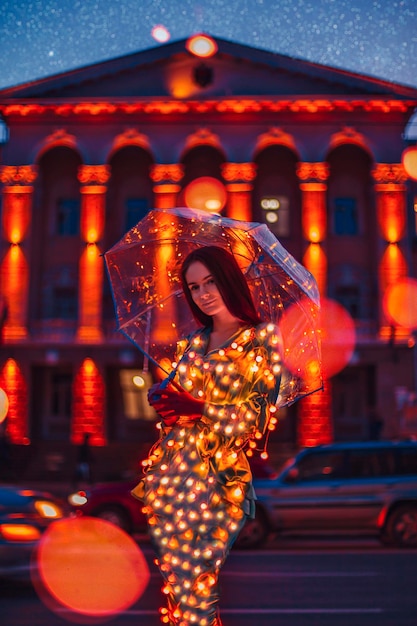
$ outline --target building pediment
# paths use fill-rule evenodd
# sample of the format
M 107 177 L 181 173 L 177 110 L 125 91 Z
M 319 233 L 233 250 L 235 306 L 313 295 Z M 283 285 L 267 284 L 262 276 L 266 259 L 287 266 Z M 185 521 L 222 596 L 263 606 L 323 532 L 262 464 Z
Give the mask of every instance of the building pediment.
M 311 98 L 316 96 L 335 97 L 362 97 L 417 98 L 416 89 L 270 52 L 216 38 L 218 49 L 214 57 L 203 59 L 192 55 L 186 48 L 186 39 L 106 61 L 0 91 L 0 101 L 49 99 L 56 100 L 115 100 L 168 98 L 178 100 L 201 100 L 223 98 L 244 97 Z

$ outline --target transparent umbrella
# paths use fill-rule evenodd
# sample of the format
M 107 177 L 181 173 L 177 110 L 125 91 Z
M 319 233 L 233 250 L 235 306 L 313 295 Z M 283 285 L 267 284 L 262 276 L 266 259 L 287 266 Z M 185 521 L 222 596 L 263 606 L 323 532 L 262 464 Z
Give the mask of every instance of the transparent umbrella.
M 149 360 L 169 373 L 172 369 L 171 364 L 175 357 L 176 342 L 194 330 L 196 325 L 182 291 L 180 273 L 183 260 L 195 248 L 208 245 L 217 245 L 225 248 L 234 255 L 246 277 L 261 318 L 282 327 L 284 374 L 282 378 L 278 406 L 286 406 L 303 396 L 322 388 L 320 340 L 318 327 L 319 319 L 319 295 L 316 282 L 312 275 L 287 252 L 265 224 L 239 221 L 194 209 L 153 209 L 116 244 L 104 254 L 112 290 L 119 330 L 137 346 Z

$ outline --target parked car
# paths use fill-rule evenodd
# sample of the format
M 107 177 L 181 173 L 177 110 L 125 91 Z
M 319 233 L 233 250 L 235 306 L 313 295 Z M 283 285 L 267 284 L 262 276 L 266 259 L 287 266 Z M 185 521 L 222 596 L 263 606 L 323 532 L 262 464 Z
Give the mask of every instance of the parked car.
M 372 535 L 379 538 L 382 543 L 405 547 L 417 547 L 417 441 L 391 442 L 336 443 L 303 450 L 287 463 L 281 472 L 274 478 L 255 478 L 254 485 L 257 496 L 256 518 L 247 522 L 237 541 L 237 546 L 251 548 L 260 546 L 272 530 L 282 536 L 289 535 L 311 536 L 316 534 L 335 535 Z
M 71 494 L 68 499 L 73 511 L 77 514 L 98 517 L 108 521 L 118 526 L 130 534 L 140 532 L 146 532 L 146 518 L 142 512 L 143 504 L 131 495 L 131 491 L 139 481 L 139 478 L 130 480 L 98 483 L 83 490 L 79 490 Z
M 0 577 L 25 581 L 30 581 L 30 565 L 32 553 L 43 533 L 53 521 L 64 518 L 64 508 L 56 498 L 48 493 L 10 485 L 0 485 Z
M 282 535 L 371 535 L 379 538 L 382 543 L 417 548 L 417 441 L 402 442 L 381 442 L 337 443 L 303 450 L 287 462 L 282 470 L 278 473 L 263 462 L 252 462 L 257 499 L 255 519 L 247 522 L 235 544 L 236 548 L 256 548 L 264 543 L 271 531 Z M 142 504 L 131 496 L 130 491 L 137 484 L 135 480 L 98 484 L 86 490 L 73 493 L 69 498 L 72 508 L 80 514 L 97 516 L 112 522 L 130 533 L 146 531 L 146 521 L 142 511 Z

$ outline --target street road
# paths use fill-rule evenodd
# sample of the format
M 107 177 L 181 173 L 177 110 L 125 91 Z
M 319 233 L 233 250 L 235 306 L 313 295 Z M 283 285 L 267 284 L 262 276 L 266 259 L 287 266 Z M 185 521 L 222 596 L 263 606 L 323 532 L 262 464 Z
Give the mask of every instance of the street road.
M 417 626 L 417 572 L 415 551 L 388 549 L 371 542 L 302 543 L 272 543 L 268 550 L 252 551 L 232 551 L 221 575 L 221 597 L 222 619 L 225 626 Z M 24 588 L 0 581 L 0 622 L 2 626 L 62 626 L 68 622 L 63 611 L 59 617 L 44 606 L 30 587 Z M 126 612 L 105 622 L 109 626 L 160 626 L 157 610 L 161 602 L 159 574 L 152 563 L 153 555 L 149 546 L 145 544 L 143 550 L 150 564 L 152 574 L 149 586 L 140 600 Z

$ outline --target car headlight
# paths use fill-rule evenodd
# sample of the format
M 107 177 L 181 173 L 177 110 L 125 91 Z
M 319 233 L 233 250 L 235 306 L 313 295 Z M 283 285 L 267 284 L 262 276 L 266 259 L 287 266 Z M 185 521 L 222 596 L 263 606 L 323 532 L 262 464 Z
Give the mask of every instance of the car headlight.
M 50 501 L 44 500 L 37 500 L 33 503 L 38 514 L 42 517 L 50 519 L 55 519 L 62 518 L 64 515 L 62 510 L 59 506 L 54 503 Z
M 73 506 L 82 506 L 86 504 L 88 500 L 87 495 L 84 491 L 77 491 L 79 492 L 72 493 L 68 498 L 69 503 Z

